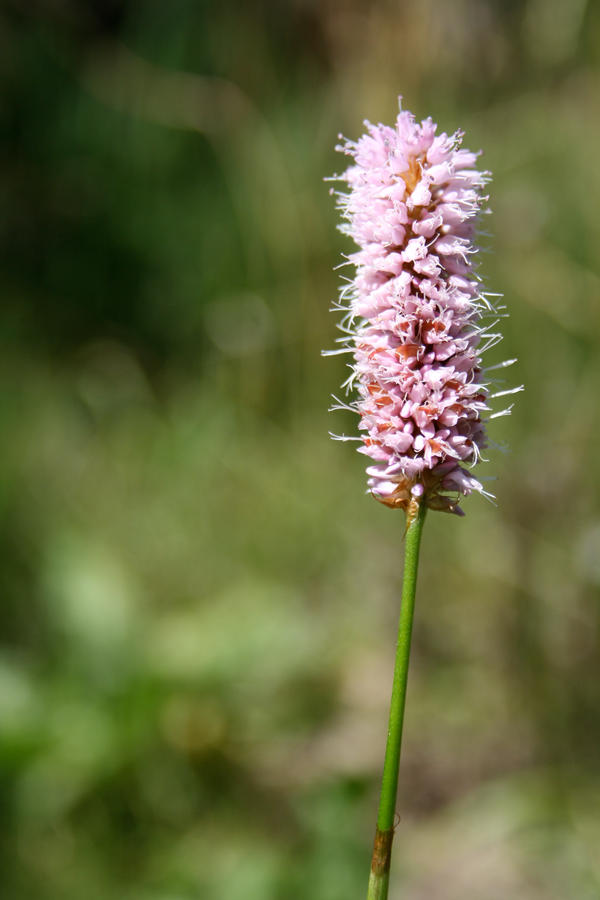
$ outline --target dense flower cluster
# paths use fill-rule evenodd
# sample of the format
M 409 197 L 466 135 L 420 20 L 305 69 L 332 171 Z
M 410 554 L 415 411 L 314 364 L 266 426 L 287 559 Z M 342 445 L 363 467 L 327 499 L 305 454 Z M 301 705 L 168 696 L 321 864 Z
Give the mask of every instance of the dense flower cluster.
M 418 124 L 409 112 L 400 111 L 395 127 L 365 123 L 368 131 L 356 142 L 346 140 L 337 149 L 352 157 L 354 163 L 337 179 L 347 183 L 349 191 L 336 194 L 346 223 L 340 227 L 361 248 L 347 258 L 356 268 L 355 277 L 342 288 L 340 307 L 347 311 L 341 326 L 345 334 L 340 352 L 352 352 L 355 361 L 346 387 L 356 387 L 360 396 L 353 404 L 338 403 L 360 413 L 361 451 L 374 461 L 367 470 L 369 487 L 376 498 L 391 507 L 407 508 L 411 497 L 424 497 L 430 507 L 460 513 L 458 497 L 484 488 L 463 466 L 476 463 L 486 445 L 484 418 L 490 397 L 481 363 L 480 353 L 501 339 L 483 319 L 497 312 L 483 291 L 472 264 L 474 232 L 489 175 L 476 169 L 476 154 L 461 148 L 462 133 L 436 135 L 436 125 L 429 118 Z

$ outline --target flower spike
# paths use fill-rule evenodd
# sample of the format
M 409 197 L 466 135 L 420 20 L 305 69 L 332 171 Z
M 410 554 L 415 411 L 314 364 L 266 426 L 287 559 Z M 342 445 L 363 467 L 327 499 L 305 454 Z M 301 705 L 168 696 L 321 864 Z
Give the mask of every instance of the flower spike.
M 475 491 L 491 497 L 464 467 L 478 463 L 487 444 L 485 424 L 490 396 L 480 355 L 502 338 L 494 329 L 499 317 L 488 293 L 483 292 L 473 264 L 475 227 L 487 197 L 483 191 L 491 175 L 476 168 L 477 154 L 461 148 L 462 132 L 436 134 L 437 127 L 429 117 L 419 124 L 411 113 L 400 110 L 395 127 L 365 123 L 367 131 L 357 142 L 345 140 L 336 148 L 354 161 L 338 179 L 347 185 L 348 192 L 333 191 L 345 222 L 340 227 L 360 248 L 346 259 L 356 268 L 354 278 L 343 286 L 336 308 L 346 311 L 341 329 L 346 333 L 335 353 L 350 351 L 355 359 L 347 386 L 358 388 L 359 399 L 353 405 L 360 417 L 361 451 L 372 460 L 367 470 L 369 490 L 383 505 L 408 511 L 414 498 L 430 507 L 460 515 L 459 498 Z

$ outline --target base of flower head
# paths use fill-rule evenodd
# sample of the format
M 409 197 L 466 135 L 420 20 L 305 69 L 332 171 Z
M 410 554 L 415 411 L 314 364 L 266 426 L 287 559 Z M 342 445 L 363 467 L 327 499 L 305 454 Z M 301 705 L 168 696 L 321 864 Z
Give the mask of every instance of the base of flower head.
M 374 467 L 370 471 L 369 487 L 374 498 L 390 508 L 403 510 L 408 514 L 415 503 L 423 503 L 430 509 L 464 516 L 464 512 L 459 505 L 461 496 L 465 496 L 475 491 L 486 494 L 480 482 L 454 462 L 447 462 L 429 470 L 425 470 L 417 476 L 410 477 L 401 472 L 397 474 L 381 471 L 375 472 Z

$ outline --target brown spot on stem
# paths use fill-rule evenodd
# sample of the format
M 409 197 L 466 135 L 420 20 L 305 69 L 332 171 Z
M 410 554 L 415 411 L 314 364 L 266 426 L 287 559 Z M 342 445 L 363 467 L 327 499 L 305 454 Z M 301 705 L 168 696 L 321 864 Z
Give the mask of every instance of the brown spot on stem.
M 394 834 L 394 829 L 392 828 L 382 831 L 377 827 L 375 837 L 373 853 L 372 857 L 371 870 L 374 874 L 380 877 L 388 872 L 390 867 L 392 843 Z
M 405 535 L 408 529 L 417 516 L 419 511 L 419 500 L 415 497 L 411 495 L 408 504 L 406 508 L 406 524 Z M 425 503 L 425 500 L 421 501 Z

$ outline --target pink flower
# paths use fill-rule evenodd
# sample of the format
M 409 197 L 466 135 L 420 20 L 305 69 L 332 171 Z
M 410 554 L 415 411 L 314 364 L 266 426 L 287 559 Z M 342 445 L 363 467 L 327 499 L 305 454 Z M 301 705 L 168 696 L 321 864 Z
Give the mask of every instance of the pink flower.
M 336 194 L 345 222 L 340 229 L 351 236 L 360 249 L 347 258 L 355 268 L 354 279 L 342 289 L 339 308 L 347 310 L 341 326 L 345 334 L 340 352 L 352 352 L 354 363 L 346 387 L 357 387 L 359 400 L 341 406 L 359 412 L 362 447 L 358 448 L 373 461 L 367 469 L 369 489 L 378 500 L 391 507 L 407 508 L 411 497 L 423 497 L 430 507 L 460 514 L 459 495 L 485 491 L 463 466 L 477 464 L 486 445 L 486 417 L 489 395 L 480 353 L 501 339 L 483 320 L 496 313 L 473 268 L 474 234 L 489 174 L 476 169 L 476 154 L 461 148 L 462 133 L 436 135 L 436 125 L 429 118 L 418 124 L 411 113 L 400 110 L 395 128 L 366 122 L 367 132 L 356 142 L 347 140 L 337 149 L 353 158 L 353 163 L 338 179 L 348 184 L 349 192 Z

